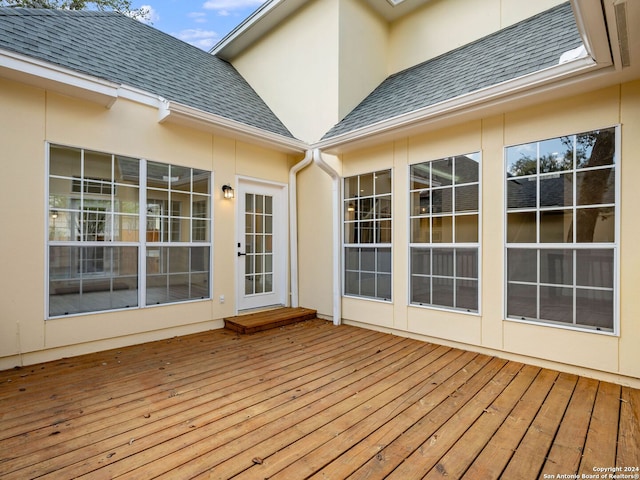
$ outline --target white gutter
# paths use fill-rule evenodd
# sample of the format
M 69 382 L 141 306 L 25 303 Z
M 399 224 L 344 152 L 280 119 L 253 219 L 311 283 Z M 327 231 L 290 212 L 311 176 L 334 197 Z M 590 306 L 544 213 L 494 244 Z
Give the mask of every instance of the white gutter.
M 341 247 L 341 221 L 340 214 L 341 210 L 340 205 L 340 175 L 329 165 L 323 159 L 320 149 L 316 148 L 313 151 L 313 162 L 326 173 L 331 176 L 333 186 L 332 190 L 333 196 L 332 202 L 333 222 L 333 321 L 334 325 L 340 325 L 342 319 L 341 298 Z
M 410 128 L 431 121 L 475 109 L 482 108 L 511 99 L 538 93 L 548 85 L 558 86 L 558 82 L 570 82 L 580 75 L 596 71 L 611 65 L 611 63 L 599 64 L 589 57 L 584 57 L 575 60 L 541 70 L 534 73 L 519 77 L 448 100 L 387 119 L 317 142 L 312 147 L 324 150 L 363 140 L 399 129 Z
M 0 77 L 22 82 L 39 88 L 48 89 L 62 94 L 96 103 L 110 109 L 118 97 L 118 92 L 121 85 L 116 83 L 94 77 L 27 56 L 4 50 L 0 50 Z
M 312 152 L 309 148 L 306 152 L 304 159 L 292 167 L 289 172 L 289 189 L 290 235 L 290 269 L 291 307 L 296 308 L 299 304 L 298 247 L 297 204 L 297 173 L 311 164 L 313 160 Z
M 236 121 L 228 118 L 191 107 L 177 102 L 164 100 L 159 109 L 158 123 L 173 123 L 180 124 L 215 132 L 222 132 L 253 144 L 260 144 L 281 151 L 292 153 L 299 153 L 307 150 L 307 144 L 297 139 L 284 136 Z

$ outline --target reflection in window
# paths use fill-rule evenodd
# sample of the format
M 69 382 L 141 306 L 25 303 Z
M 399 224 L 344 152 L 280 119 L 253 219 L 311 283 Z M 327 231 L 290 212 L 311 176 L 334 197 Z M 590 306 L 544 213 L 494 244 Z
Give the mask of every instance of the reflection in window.
M 507 232 L 507 317 L 613 331 L 615 314 L 614 303 L 614 284 L 616 228 L 616 128 L 609 128 L 506 148 Z
M 82 149 L 51 145 L 49 151 L 48 259 L 49 317 L 126 308 L 209 297 L 210 219 L 210 173 L 186 167 L 168 165 Z M 140 291 L 141 275 L 145 275 L 146 289 Z M 140 171 L 146 171 L 147 175 L 141 178 Z M 140 264 L 146 272 L 139 272 Z
M 392 296 L 391 281 L 392 205 L 392 182 L 391 169 L 344 178 L 344 276 L 344 294 L 349 295 L 390 301 Z
M 413 305 L 432 306 L 474 312 L 479 310 L 478 288 L 479 210 L 479 152 L 416 164 L 410 167 L 411 283 L 410 300 Z

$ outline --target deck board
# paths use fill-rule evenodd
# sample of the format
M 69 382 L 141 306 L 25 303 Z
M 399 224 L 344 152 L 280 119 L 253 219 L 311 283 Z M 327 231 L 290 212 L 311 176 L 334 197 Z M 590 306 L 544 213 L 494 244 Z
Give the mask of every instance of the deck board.
M 253 479 L 434 478 L 539 478 L 544 473 L 561 474 L 592 473 L 593 467 L 638 466 L 640 438 L 640 394 L 638 390 L 409 339 L 315 319 L 245 336 L 223 329 L 0 372 L 0 477 L 4 479 L 219 478 Z

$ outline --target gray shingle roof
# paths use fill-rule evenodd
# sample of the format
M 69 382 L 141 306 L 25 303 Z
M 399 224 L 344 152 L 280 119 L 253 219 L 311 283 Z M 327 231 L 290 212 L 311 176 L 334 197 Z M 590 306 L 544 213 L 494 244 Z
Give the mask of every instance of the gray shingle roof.
M 577 47 L 582 43 L 569 2 L 565 3 L 533 17 L 462 47 L 390 76 L 341 121 L 323 137 L 327 139 L 466 94 L 532 73 L 557 64 L 562 53 Z
M 140 22 L 118 13 L 94 11 L 67 11 L 17 8 L 0 8 L 0 48 L 31 57 L 95 77 L 136 88 L 194 108 L 287 137 L 294 137 L 238 72 L 228 63 L 201 50 Z

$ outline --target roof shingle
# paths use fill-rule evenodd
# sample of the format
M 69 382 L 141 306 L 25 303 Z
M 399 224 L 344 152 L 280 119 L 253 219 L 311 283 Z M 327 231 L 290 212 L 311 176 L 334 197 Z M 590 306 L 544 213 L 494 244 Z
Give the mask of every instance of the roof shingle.
M 386 120 L 430 106 L 550 67 L 557 64 L 562 53 L 577 47 L 582 43 L 569 2 L 567 2 L 488 36 L 390 76 L 341 121 L 325 135 L 326 140 Z
M 50 10 L 23 8 L 0 8 L 0 48 L 47 62 L 95 77 L 136 88 L 197 109 L 290 138 L 294 137 L 240 74 L 229 63 L 136 20 L 115 12 Z

